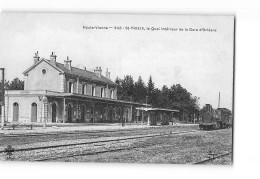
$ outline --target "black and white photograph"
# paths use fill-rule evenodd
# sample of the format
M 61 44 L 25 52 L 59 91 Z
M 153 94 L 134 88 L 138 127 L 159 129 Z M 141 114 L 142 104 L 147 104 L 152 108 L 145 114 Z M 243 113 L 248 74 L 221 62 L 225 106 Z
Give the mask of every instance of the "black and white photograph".
M 169 14 L 77 13 L 1 12 L 0 17 L 0 52 L 1 102 L 0 159 L 1 163 L 18 161 L 35 162 L 65 162 L 150 164 L 223 165 L 233 165 L 234 90 L 235 36 L 235 15 L 213 15 Z

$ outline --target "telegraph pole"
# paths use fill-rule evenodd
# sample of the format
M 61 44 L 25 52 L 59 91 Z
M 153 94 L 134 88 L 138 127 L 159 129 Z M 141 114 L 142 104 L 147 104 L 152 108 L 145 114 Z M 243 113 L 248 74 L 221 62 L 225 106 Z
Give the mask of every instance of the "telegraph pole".
M 2 99 L 1 103 L 1 107 L 2 111 L 1 109 L 2 114 L 1 121 L 1 127 L 2 131 L 4 128 L 5 114 L 5 98 L 4 83 L 4 70 L 5 70 L 4 68 L 0 68 L 0 69 L 2 72 L 2 87 L 1 85 L 2 90 L 0 91 L 2 91 L 1 98 Z

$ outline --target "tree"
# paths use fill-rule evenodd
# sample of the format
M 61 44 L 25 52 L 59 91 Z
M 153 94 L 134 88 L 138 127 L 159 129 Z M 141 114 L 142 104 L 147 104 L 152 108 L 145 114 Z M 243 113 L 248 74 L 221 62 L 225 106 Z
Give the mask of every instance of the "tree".
M 132 99 L 134 92 L 134 83 L 133 79 L 131 75 L 126 75 L 122 81 L 123 95 L 125 97 L 131 100 L 132 100 Z
M 153 94 L 155 90 L 154 86 L 154 82 L 152 80 L 152 76 L 150 75 L 147 86 L 147 94 L 149 95 Z
M 13 81 L 11 81 L 8 87 L 8 90 L 23 90 L 24 88 L 24 81 L 23 81 L 18 78 L 14 78 Z
M 199 110 L 198 99 L 200 99 L 195 96 L 194 98 L 190 92 L 189 92 L 179 84 L 177 84 L 172 86 L 170 91 L 169 98 L 171 106 L 171 108 L 179 109 L 180 111 L 180 118 L 184 120 L 191 120 L 193 117 L 193 115 L 198 113 Z
M 149 77 L 147 87 L 146 86 L 140 75 L 136 83 L 131 76 L 127 74 L 122 81 L 122 79 L 117 78 L 115 82 L 118 86 L 118 99 L 125 100 L 131 100 L 142 103 L 146 103 L 146 96 L 147 98 L 147 103 L 155 107 L 180 110 L 179 116 L 181 120 L 188 121 L 192 121 L 194 115 L 198 117 L 199 111 L 199 106 L 198 102 L 199 98 L 193 95 L 186 89 L 179 84 L 173 84 L 169 89 L 165 84 L 161 89 L 155 88 L 155 84 L 152 79 L 152 76 Z
M 2 92 L 3 94 L 2 89 L 2 80 L 0 83 L 0 104 L 3 99 L 2 98 Z M 7 90 L 9 85 L 9 81 L 6 81 L 5 79 L 4 88 L 6 90 Z
M 147 86 L 147 94 L 148 98 L 147 100 L 148 104 L 152 104 L 153 105 L 155 101 L 155 93 L 154 82 L 152 80 L 152 76 L 150 75 Z
M 12 79 L 14 80 L 10 82 L 5 80 L 4 87 L 5 90 L 23 90 L 24 88 L 24 81 L 23 81 L 18 78 L 14 78 L 16 79 Z M 2 82 L 0 82 L 0 101 L 4 100 L 2 98 L 2 92 L 3 94 L 2 89 Z
M 123 94 L 122 81 L 118 76 L 115 81 L 115 82 L 117 85 L 117 97 L 120 101 L 121 100 L 123 99 Z
M 4 85 L 5 90 L 23 90 L 24 88 L 24 81 L 23 81 L 18 78 L 14 78 L 11 82 L 5 80 L 5 87 Z M 2 88 L 2 82 L 0 82 L 0 91 Z
M 7 90 L 9 86 L 9 81 L 6 81 L 5 79 L 5 83 L 4 86 L 5 84 L 4 88 Z M 0 90 L 3 90 L 2 89 L 2 80 L 0 83 Z M 2 91 L 0 91 L 0 92 L 1 92 Z
M 133 95 L 134 91 L 134 82 L 132 76 L 126 75 L 128 76 L 125 76 L 123 80 L 118 78 L 118 76 L 115 81 L 115 82 L 117 85 L 117 91 L 118 99 L 123 100 L 132 100 Z
M 139 76 L 137 82 L 135 82 L 134 87 L 134 91 L 133 98 L 135 102 L 145 103 L 146 99 L 146 93 L 147 95 L 146 87 L 143 80 L 142 80 L 141 76 Z
M 162 106 L 161 106 L 160 101 L 161 93 L 162 93 L 160 89 L 157 88 L 156 87 L 152 96 L 152 105 L 155 107 L 164 107 Z M 149 95 L 148 98 L 149 100 Z
M 171 105 L 170 104 L 169 95 L 170 97 L 170 91 L 166 85 L 165 84 L 162 88 L 161 92 L 160 90 L 159 99 L 159 106 L 163 108 L 170 108 Z

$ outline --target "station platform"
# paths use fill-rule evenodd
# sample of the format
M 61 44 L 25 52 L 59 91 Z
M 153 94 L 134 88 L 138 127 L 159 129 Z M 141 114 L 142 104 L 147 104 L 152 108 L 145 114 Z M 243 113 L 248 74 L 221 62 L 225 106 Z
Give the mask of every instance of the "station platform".
M 164 127 L 161 125 L 151 126 L 146 123 L 127 123 L 123 126 L 122 127 L 122 123 L 47 123 L 45 128 L 44 128 L 42 123 L 34 123 L 32 129 L 30 129 L 26 126 L 19 126 L 19 125 L 13 130 L 12 126 L 7 126 L 3 129 L 5 130 L 0 130 L 0 135 L 4 135 L 17 134 L 15 135 L 24 134 L 29 134 L 46 133 L 50 133 L 69 132 L 92 131 L 99 131 L 120 130 L 138 129 L 147 128 L 153 128 Z M 197 125 L 199 124 L 194 124 L 170 123 L 169 127 L 170 126 L 184 126 Z
M 155 127 L 153 126 L 149 126 L 145 123 L 127 123 L 123 126 L 122 127 L 122 123 L 97 123 L 93 124 L 87 123 L 64 123 L 66 124 L 60 123 L 47 123 L 45 128 L 44 129 L 43 124 L 39 123 L 36 124 L 33 124 L 33 125 L 32 129 L 31 129 L 24 125 L 25 126 L 21 125 L 16 126 L 14 130 L 13 130 L 12 126 L 6 125 L 8 126 L 5 126 L 4 130 L 0 130 L 0 135 L 11 134 L 18 134 L 16 135 L 23 134 L 31 134 L 36 133 L 34 134 L 41 133 L 49 133 L 58 132 L 56 133 L 63 132 L 70 132 L 91 131 L 95 131 L 116 130 L 120 130 L 129 129 L 140 128 Z

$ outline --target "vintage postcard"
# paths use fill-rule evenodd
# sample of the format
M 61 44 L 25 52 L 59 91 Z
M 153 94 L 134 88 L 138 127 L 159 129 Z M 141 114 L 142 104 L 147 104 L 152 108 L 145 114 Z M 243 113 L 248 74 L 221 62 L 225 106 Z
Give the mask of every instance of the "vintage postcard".
M 233 160 L 233 98 L 235 23 L 235 17 L 231 15 L 183 15 L 117 14 L 51 13 L 1 12 L 0 17 L 0 55 L 1 99 L 0 161 L 88 162 L 113 163 L 193 164 L 214 165 L 231 165 Z

